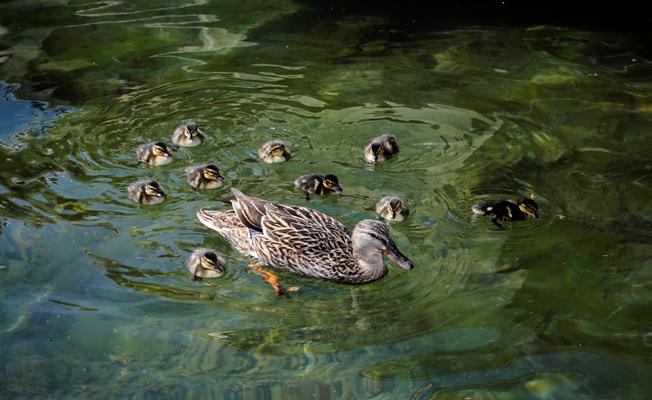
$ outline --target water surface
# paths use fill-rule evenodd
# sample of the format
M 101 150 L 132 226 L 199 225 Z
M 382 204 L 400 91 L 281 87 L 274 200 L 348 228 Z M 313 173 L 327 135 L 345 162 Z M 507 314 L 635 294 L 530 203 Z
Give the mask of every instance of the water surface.
M 0 160 L 0 397 L 186 398 L 455 399 L 648 398 L 652 390 L 652 285 L 652 188 L 652 68 L 647 35 L 591 31 L 552 25 L 517 27 L 463 26 L 443 30 L 413 29 L 373 14 L 322 14 L 306 5 L 287 1 L 222 1 L 217 4 L 168 0 L 153 2 L 13 2 L 0 5 Z M 292 298 L 279 298 L 246 264 L 250 262 L 197 222 L 194 214 L 199 207 L 219 207 L 231 187 L 278 202 L 306 205 L 291 182 L 306 172 L 336 173 L 344 190 L 341 196 L 314 198 L 308 205 L 334 216 L 351 228 L 361 219 L 374 217 L 375 202 L 389 192 L 407 199 L 413 211 L 407 220 L 390 226 L 398 246 L 417 266 L 410 272 L 391 265 L 388 277 L 369 285 L 350 287 L 279 273 L 284 285 L 302 288 Z M 196 120 L 209 136 L 201 147 L 180 150 L 172 163 L 157 168 L 137 166 L 134 151 L 139 144 L 168 138 L 179 122 Z M 539 202 L 541 219 L 494 227 L 488 219 L 471 217 L 470 206 L 478 200 L 532 195 Z M 228 272 L 220 279 L 192 282 L 184 264 L 195 247 L 213 247 L 228 259 Z M 214 161 L 222 170 L 228 184 L 216 191 L 194 192 L 186 185 L 184 167 Z M 373 137 L 387 131 L 397 136 L 401 150 L 396 158 L 373 167 L 362 163 L 362 148 Z M 170 196 L 160 206 L 142 207 L 127 199 L 128 184 L 147 176 L 158 180 Z M 291 162 L 269 165 L 257 161 L 256 148 L 269 139 L 283 139 L 294 153 Z

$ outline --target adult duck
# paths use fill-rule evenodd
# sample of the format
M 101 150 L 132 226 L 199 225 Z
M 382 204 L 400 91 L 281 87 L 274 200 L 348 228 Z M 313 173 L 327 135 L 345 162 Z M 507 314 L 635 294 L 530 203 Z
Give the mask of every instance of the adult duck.
M 232 210 L 224 211 L 199 210 L 197 216 L 201 223 L 214 230 L 231 243 L 233 247 L 242 253 L 256 258 L 262 264 L 309 277 L 318 278 L 345 284 L 361 284 L 374 281 L 386 275 L 389 270 L 382 257 L 386 256 L 405 269 L 413 269 L 413 263 L 401 253 L 392 239 L 387 226 L 382 222 L 375 220 L 361 220 L 350 234 L 342 223 L 327 215 L 311 208 L 279 204 L 248 196 L 233 188 L 235 199 L 231 200 Z M 272 285 L 278 295 L 285 293 L 275 276 L 265 271 L 265 280 Z M 251 268 L 260 271 L 260 265 L 252 264 Z

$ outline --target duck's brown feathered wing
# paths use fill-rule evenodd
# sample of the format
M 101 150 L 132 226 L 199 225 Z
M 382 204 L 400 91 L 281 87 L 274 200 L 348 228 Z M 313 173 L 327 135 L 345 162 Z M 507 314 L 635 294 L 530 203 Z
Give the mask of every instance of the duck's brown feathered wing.
M 345 226 L 334 218 L 313 209 L 276 204 L 247 196 L 236 190 L 232 189 L 237 199 L 233 201 L 236 214 L 242 223 L 252 229 L 261 233 L 251 235 L 252 244 L 260 261 L 268 265 L 309 276 L 338 281 L 346 280 L 347 272 L 351 273 L 356 265 L 352 255 L 352 246 L 350 236 Z

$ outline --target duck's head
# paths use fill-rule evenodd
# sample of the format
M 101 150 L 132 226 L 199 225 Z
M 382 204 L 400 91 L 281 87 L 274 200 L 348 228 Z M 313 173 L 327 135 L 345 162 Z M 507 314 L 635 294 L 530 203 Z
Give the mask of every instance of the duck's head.
M 403 200 L 396 196 L 384 196 L 378 203 L 376 209 L 377 213 L 383 218 L 387 220 L 394 221 L 400 221 L 404 219 L 409 214 L 409 210 L 407 204 Z
M 375 140 L 369 144 L 365 149 L 364 155 L 365 161 L 370 163 L 374 163 L 385 158 L 383 153 L 384 149 L 382 143 L 379 141 Z
M 193 280 L 198 281 L 204 278 L 217 278 L 224 274 L 226 268 L 224 260 L 211 250 L 200 249 L 195 251 L 188 266 L 193 275 Z
M 381 141 L 383 145 L 385 152 L 390 155 L 398 152 L 398 145 L 396 139 L 393 135 L 389 134 L 386 134 L 381 136 Z
M 538 205 L 532 198 L 521 198 L 517 201 L 518 209 L 529 217 L 534 217 L 539 218 L 538 209 Z
M 198 126 L 195 122 L 189 122 L 184 125 L 183 133 L 185 137 L 189 140 L 192 140 L 199 135 L 203 134 L 202 133 Z
M 261 159 L 267 162 L 280 162 L 288 160 L 290 158 L 290 154 L 286 147 L 284 143 L 280 141 L 269 141 L 260 148 L 258 152 Z
M 220 175 L 218 167 L 212 164 L 207 164 L 203 169 L 202 173 L 204 177 L 208 180 L 213 181 L 222 181 L 225 179 Z
M 409 270 L 414 267 L 413 263 L 404 255 L 399 250 L 391 237 L 388 227 L 383 222 L 374 220 L 363 220 L 357 224 L 351 235 L 354 255 L 363 260 L 370 258 L 375 254 L 389 257 L 394 262 L 401 267 Z
M 152 154 L 157 157 L 161 157 L 166 158 L 172 157 L 172 155 L 169 150 L 167 145 L 163 142 L 155 142 L 152 148 Z
M 324 176 L 323 183 L 324 187 L 330 190 L 337 192 L 342 192 L 343 189 L 339 186 L 338 177 L 332 174 L 328 174 Z
M 144 185 L 143 189 L 146 196 L 151 197 L 165 197 L 165 194 L 160 185 L 155 181 L 149 181 Z

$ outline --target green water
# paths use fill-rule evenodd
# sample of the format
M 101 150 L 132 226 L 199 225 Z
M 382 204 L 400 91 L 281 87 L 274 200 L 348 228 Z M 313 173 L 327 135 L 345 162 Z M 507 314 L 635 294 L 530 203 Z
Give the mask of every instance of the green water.
M 468 27 L 434 30 L 392 26 L 384 17 L 340 14 L 324 18 L 304 5 L 283 1 L 162 1 L 132 2 L 25 1 L 0 4 L 0 246 L 0 397 L 300 399 L 647 399 L 652 391 L 652 70 L 650 35 L 595 32 L 554 26 Z M 396 193 L 410 202 L 412 214 L 390 228 L 398 246 L 417 266 L 410 272 L 391 265 L 388 277 L 368 285 L 351 287 L 279 273 L 284 285 L 302 288 L 290 298 L 277 298 L 260 276 L 246 269 L 248 261 L 195 219 L 199 207 L 217 208 L 230 187 L 280 203 L 306 204 L 291 182 L 308 172 L 335 172 L 344 190 L 341 196 L 315 198 L 308 204 L 352 226 L 361 219 L 374 217 L 375 202 L 385 194 Z M 195 119 L 209 136 L 203 146 L 180 150 L 171 164 L 159 167 L 137 167 L 134 150 L 142 143 L 169 138 L 175 126 L 187 119 Z M 470 207 L 475 201 L 534 194 L 540 206 L 541 219 L 510 224 L 501 232 L 486 219 L 472 217 Z M 219 279 L 193 283 L 184 263 L 196 247 L 212 247 L 228 259 L 227 273 Z M 189 190 L 183 168 L 208 161 L 217 163 L 228 182 L 222 189 L 197 193 Z M 362 148 L 372 137 L 385 132 L 396 134 L 401 150 L 396 158 L 371 168 L 362 162 Z M 126 187 L 145 176 L 157 179 L 169 194 L 166 203 L 142 207 L 128 200 Z M 257 161 L 256 148 L 272 138 L 285 140 L 293 154 L 291 162 L 269 165 Z

